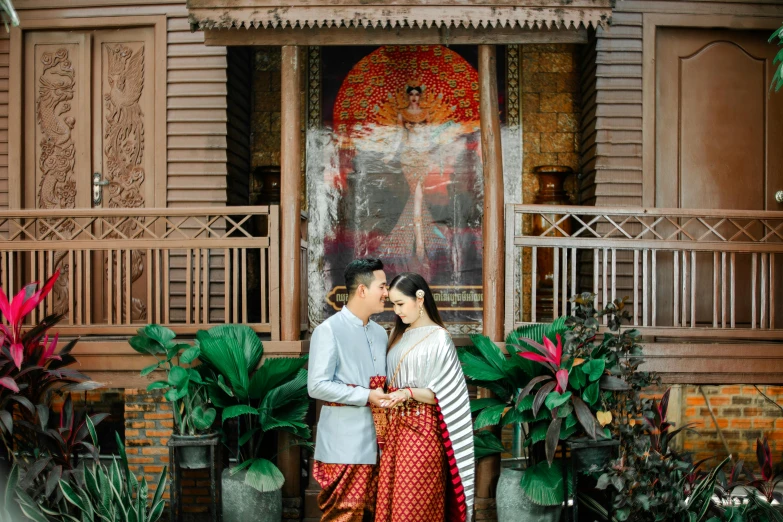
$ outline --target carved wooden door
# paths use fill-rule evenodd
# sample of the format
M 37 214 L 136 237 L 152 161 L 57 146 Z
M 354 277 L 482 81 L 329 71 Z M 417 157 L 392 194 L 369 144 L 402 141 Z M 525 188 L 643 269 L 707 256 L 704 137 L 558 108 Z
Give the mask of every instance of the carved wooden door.
M 25 61 L 24 94 L 25 142 L 23 203 L 29 209 L 99 209 L 138 208 L 154 206 L 155 105 L 154 76 L 166 72 L 155 70 L 153 28 L 123 29 L 58 32 L 30 32 L 25 35 Z M 54 254 L 46 265 L 46 273 L 60 267 L 62 275 L 54 293 L 54 310 L 67 315 L 71 324 L 123 324 L 146 321 L 147 310 L 145 252 L 136 250 L 122 250 L 116 240 L 133 235 L 139 236 L 143 220 L 106 217 L 90 223 L 91 236 L 100 238 L 94 250 Z M 72 233 L 79 221 L 57 224 L 59 228 Z M 43 267 L 31 258 L 30 269 L 37 279 Z

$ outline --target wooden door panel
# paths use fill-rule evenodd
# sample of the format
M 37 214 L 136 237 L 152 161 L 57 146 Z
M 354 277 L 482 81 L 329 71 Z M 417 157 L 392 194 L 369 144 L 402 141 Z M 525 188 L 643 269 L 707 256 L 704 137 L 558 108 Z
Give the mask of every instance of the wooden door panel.
M 774 199 L 775 192 L 783 187 L 783 97 L 769 95 L 769 84 L 774 67 L 772 61 L 777 49 L 768 44 L 765 32 L 666 28 L 658 30 L 656 46 L 656 207 L 761 210 L 783 210 Z M 695 303 L 697 324 L 711 325 L 716 304 L 713 288 L 716 275 L 718 279 L 718 309 L 722 306 L 724 261 L 709 254 L 698 254 L 696 261 L 696 285 L 700 293 Z M 735 318 L 736 325 L 749 325 L 751 320 L 752 278 L 752 256 L 739 254 L 733 259 Z M 675 292 L 674 263 L 669 252 L 659 262 L 658 317 L 662 318 L 660 325 L 677 324 L 671 317 Z M 730 237 L 738 230 L 727 222 L 714 228 L 721 235 Z M 727 287 L 731 284 L 731 258 L 725 264 Z M 747 231 L 758 238 L 761 229 L 751 227 Z M 757 286 L 760 279 L 761 260 L 757 259 Z M 679 278 L 677 288 L 682 286 L 682 265 Z M 755 301 L 760 306 L 758 290 Z
M 155 138 L 154 115 L 154 33 L 152 28 L 135 28 L 116 31 L 96 31 L 93 38 L 93 83 L 94 89 L 93 126 L 95 131 L 93 152 L 95 172 L 100 172 L 108 185 L 104 187 L 101 207 L 106 208 L 141 208 L 154 206 L 154 158 Z M 101 284 L 111 286 L 110 291 L 98 296 L 102 300 L 113 295 L 115 299 L 106 299 L 105 313 L 109 322 L 145 322 L 147 317 L 146 252 L 135 250 L 128 252 L 119 252 L 112 256 L 104 255 L 101 260 L 104 278 Z M 107 235 L 109 239 L 114 238 L 140 236 L 141 225 L 136 221 L 111 222 L 118 230 Z M 130 318 L 126 309 L 129 303 L 131 307 Z M 129 287 L 131 296 L 125 295 Z
M 27 209 L 65 209 L 89 207 L 90 201 L 91 150 L 90 91 L 90 34 L 74 32 L 32 32 L 25 34 L 24 49 L 26 67 L 24 81 L 24 127 L 25 131 L 24 154 L 23 203 Z M 40 280 L 59 268 L 62 274 L 52 292 L 52 311 L 66 314 L 69 310 L 69 281 L 72 269 L 64 252 L 57 252 L 44 257 L 25 254 L 22 262 L 25 267 L 23 277 L 27 280 Z M 63 224 L 55 227 L 58 231 L 71 232 L 74 224 Z M 42 224 L 38 234 L 47 233 Z

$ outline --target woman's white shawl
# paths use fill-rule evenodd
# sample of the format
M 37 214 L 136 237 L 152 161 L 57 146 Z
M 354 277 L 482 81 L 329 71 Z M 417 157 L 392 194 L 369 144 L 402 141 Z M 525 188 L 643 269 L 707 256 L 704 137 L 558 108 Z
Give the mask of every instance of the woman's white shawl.
M 440 428 L 443 438 L 448 464 L 447 489 L 448 493 L 447 521 L 470 521 L 474 500 L 474 483 L 475 467 L 472 424 L 468 391 L 455 346 L 448 332 L 439 326 L 427 326 L 406 331 L 401 339 L 387 354 L 387 370 L 389 379 L 395 379 L 389 385 L 396 388 L 428 388 L 435 394 L 440 415 Z M 395 378 L 394 374 L 399 364 L 399 370 Z

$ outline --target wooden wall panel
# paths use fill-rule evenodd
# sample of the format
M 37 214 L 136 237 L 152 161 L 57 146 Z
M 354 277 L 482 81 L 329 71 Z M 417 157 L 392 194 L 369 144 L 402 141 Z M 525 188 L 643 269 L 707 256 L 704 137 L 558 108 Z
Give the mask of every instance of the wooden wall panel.
M 783 7 L 779 1 L 767 0 L 739 0 L 735 1 L 713 0 L 657 0 L 653 1 L 625 0 L 616 4 L 613 10 L 612 23 L 608 28 L 598 28 L 592 35 L 582 57 L 583 70 L 582 169 L 581 204 L 604 206 L 635 206 L 650 205 L 650 201 L 644 201 L 644 194 L 654 193 L 654 187 L 643 186 L 643 55 L 643 38 L 645 15 L 697 15 L 701 17 L 713 17 L 716 27 L 727 23 L 736 28 L 746 27 L 744 20 L 753 17 L 783 17 Z M 655 115 L 654 107 L 647 107 L 647 114 Z M 654 136 L 644 136 L 649 141 Z
M 9 102 L 8 89 L 9 67 L 9 55 L 10 43 L 9 34 L 4 30 L 0 30 L 0 208 L 7 208 L 9 199 L 8 188 L 9 190 L 8 169 L 8 118 Z

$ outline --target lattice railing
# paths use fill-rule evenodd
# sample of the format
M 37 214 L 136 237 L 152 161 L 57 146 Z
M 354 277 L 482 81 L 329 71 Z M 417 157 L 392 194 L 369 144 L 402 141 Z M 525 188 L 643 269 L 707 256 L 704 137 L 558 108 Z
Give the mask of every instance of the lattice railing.
M 783 301 L 780 297 L 783 255 L 783 212 L 767 212 L 667 209 L 618 209 L 591 207 L 532 205 L 506 205 L 506 330 L 531 322 L 548 321 L 557 316 L 571 313 L 570 297 L 581 292 L 595 292 L 598 306 L 626 296 L 633 323 L 645 333 L 667 337 L 783 339 L 780 323 Z
M 65 315 L 58 330 L 63 334 L 84 335 L 131 334 L 139 325 L 151 322 L 167 325 L 179 333 L 191 333 L 216 324 L 243 323 L 279 339 L 279 212 L 276 206 L 184 209 L 110 209 L 55 211 L 0 211 L 0 284 L 6 292 L 16 292 L 26 282 L 45 279 L 59 269 L 62 275 L 47 301 L 46 313 L 57 312 Z M 31 322 L 41 319 L 34 313 Z

